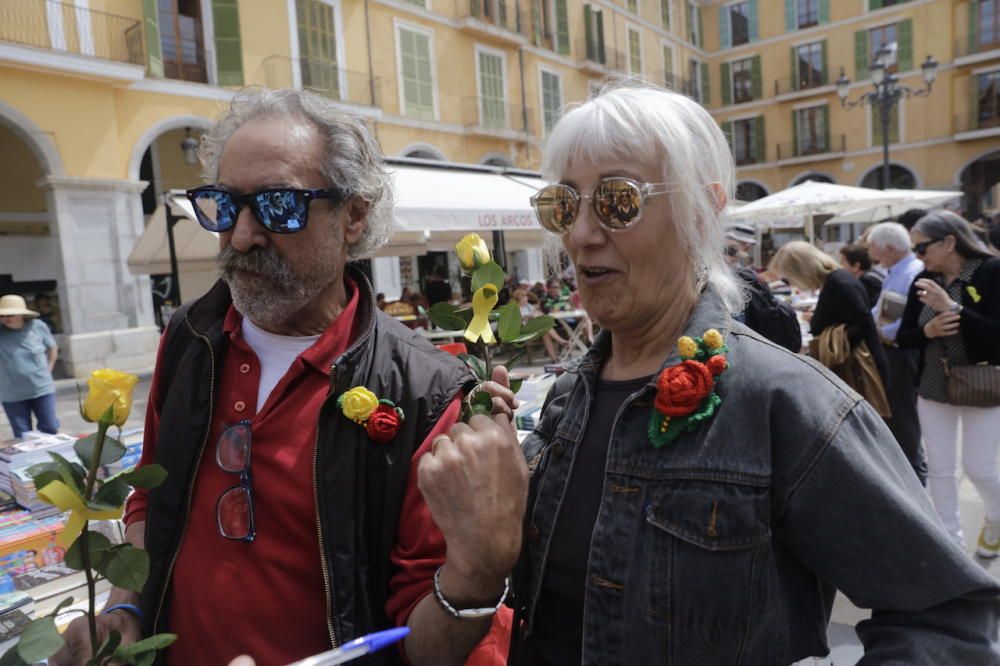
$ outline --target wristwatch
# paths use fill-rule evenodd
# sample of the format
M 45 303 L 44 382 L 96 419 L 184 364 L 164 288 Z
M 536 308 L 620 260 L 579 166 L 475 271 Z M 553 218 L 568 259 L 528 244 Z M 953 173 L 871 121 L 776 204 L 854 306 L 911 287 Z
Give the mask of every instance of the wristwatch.
M 955 313 L 959 313 L 963 310 L 963 306 L 959 303 L 953 303 L 949 308 L 949 312 Z

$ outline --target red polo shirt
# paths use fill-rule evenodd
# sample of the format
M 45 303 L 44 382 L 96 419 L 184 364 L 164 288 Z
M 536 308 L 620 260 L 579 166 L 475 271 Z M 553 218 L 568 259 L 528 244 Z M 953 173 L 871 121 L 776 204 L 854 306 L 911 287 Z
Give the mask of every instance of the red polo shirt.
M 323 581 L 314 500 L 312 465 L 319 409 L 327 394 L 329 366 L 345 351 L 356 334 L 353 330 L 358 291 L 348 284 L 348 305 L 314 345 L 297 357 L 258 413 L 256 403 L 260 362 L 241 336 L 241 316 L 231 307 L 223 324 L 229 343 L 221 371 L 219 396 L 207 447 L 197 473 L 187 533 L 172 575 L 169 627 L 180 637 L 167 653 L 168 664 L 219 666 L 244 653 L 254 657 L 258 665 L 283 664 L 329 649 Z M 415 606 L 430 590 L 433 573 L 445 560 L 445 541 L 431 518 L 416 483 L 417 462 L 435 435 L 446 432 L 459 418 L 461 396 L 457 396 L 414 455 L 392 562 L 398 569 L 391 581 L 392 594 L 385 612 L 402 626 Z M 249 418 L 252 430 L 252 466 L 257 536 L 252 545 L 220 537 L 216 523 L 216 500 L 226 489 L 238 483 L 238 476 L 221 470 L 215 460 L 215 443 L 225 426 Z M 159 417 L 158 381 L 154 376 L 147 412 L 142 464 L 154 461 Z M 497 623 L 496 631 L 485 639 L 471 661 L 480 664 L 505 664 L 505 634 L 510 628 Z M 137 489 L 128 502 L 125 522 L 145 520 L 146 493 Z

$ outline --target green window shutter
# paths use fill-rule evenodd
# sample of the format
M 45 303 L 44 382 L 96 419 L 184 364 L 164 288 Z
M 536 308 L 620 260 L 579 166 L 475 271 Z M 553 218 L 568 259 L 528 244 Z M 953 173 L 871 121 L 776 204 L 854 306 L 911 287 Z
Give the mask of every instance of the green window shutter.
M 913 50 L 912 19 L 908 19 L 899 23 L 898 30 L 898 36 L 899 40 L 898 49 L 898 67 L 899 71 L 904 72 L 911 70 L 913 66 L 912 52 Z
M 825 24 L 829 22 L 829 16 L 830 0 L 819 0 L 819 5 L 818 20 L 820 24 Z
M 596 52 L 592 16 L 591 6 L 588 3 L 583 6 L 584 13 L 585 33 L 586 55 L 587 59 L 591 60 L 595 60 Z
M 868 63 L 869 39 L 869 35 L 867 30 L 859 30 L 854 33 L 855 41 L 855 79 L 858 81 L 866 80 L 869 76 Z
M 882 136 L 883 136 L 879 110 L 877 106 L 869 106 L 870 119 L 872 130 L 871 134 L 872 138 L 871 143 L 872 146 L 881 146 L 883 141 Z
M 663 29 L 669 31 L 670 27 L 670 9 L 669 0 L 660 0 L 661 14 L 661 22 Z
M 219 86 L 240 86 L 244 84 L 238 8 L 237 0 L 212 0 L 212 10 L 216 53 L 217 81 Z
M 892 109 L 890 115 L 890 121 L 889 125 L 890 131 L 890 143 L 898 143 L 900 139 L 900 121 L 899 104 L 895 104 Z
M 673 85 L 669 78 L 673 73 L 673 63 L 672 59 L 673 55 L 672 49 L 668 46 L 664 44 L 663 49 L 664 79 L 667 79 L 663 82 Z
M 731 104 L 731 91 L 732 85 L 730 73 L 730 63 L 722 63 L 720 66 L 720 81 L 722 105 L 727 106 Z
M 877 10 L 883 7 L 883 0 L 869 0 L 869 11 Z
M 979 0 L 970 0 L 968 7 L 968 46 L 969 54 L 977 53 L 979 47 L 979 28 L 978 24 L 979 8 Z
M 792 113 L 792 119 L 793 151 L 792 156 L 798 156 L 799 150 L 798 112 L 799 111 L 793 110 Z
M 402 69 L 403 89 L 402 110 L 404 115 L 424 119 L 434 119 L 433 99 L 432 74 L 430 66 L 430 36 L 400 28 L 399 35 Z
M 749 0 L 748 11 L 748 18 L 749 28 L 748 33 L 749 41 L 754 42 L 758 40 L 758 0 Z
M 164 78 L 164 69 L 161 39 L 158 21 L 158 5 L 157 0 L 143 0 L 144 24 L 144 34 L 146 46 L 148 68 L 153 77 Z
M 569 24 L 568 17 L 567 0 L 556 0 L 555 5 L 557 40 L 557 52 L 567 56 L 570 52 Z
M 720 38 L 720 48 L 726 49 L 731 47 L 731 34 L 730 13 L 726 6 L 720 6 L 718 16 L 718 26 Z
M 603 10 L 595 10 L 593 13 L 595 17 L 597 48 L 597 53 L 599 62 L 606 64 L 607 60 L 606 59 L 604 34 L 603 25 Z
M 799 90 L 800 87 L 799 82 L 799 76 L 798 72 L 799 60 L 796 47 L 790 47 L 791 73 L 791 90 Z
M 685 5 L 685 20 L 687 33 L 687 37 L 691 38 L 692 42 L 694 41 L 693 37 L 695 23 L 694 22 L 693 9 L 689 1 Z
M 829 106 L 824 106 L 822 110 L 822 119 L 824 131 L 824 139 L 825 143 L 824 145 L 828 151 L 832 151 L 830 131 L 829 112 Z
M 729 121 L 726 121 L 721 124 L 721 128 L 731 149 L 731 151 L 734 146 L 733 127 L 733 123 Z
M 796 4 L 797 0 L 785 0 L 785 15 L 786 31 L 791 32 L 797 30 L 797 6 Z
M 700 7 L 696 7 L 695 10 L 698 30 L 696 46 L 702 47 L 704 42 L 704 34 L 702 18 L 702 13 Z
M 751 59 L 751 99 L 758 100 L 762 98 L 762 81 L 761 58 L 758 54 Z
M 707 63 L 702 63 L 700 66 L 701 90 L 701 103 L 707 107 L 710 103 L 710 92 L 709 67 Z
M 969 130 L 975 130 L 979 128 L 979 78 L 975 75 L 969 75 L 970 98 L 969 109 L 970 125 Z
M 828 74 L 827 45 L 826 39 L 821 44 L 821 82 L 823 85 L 827 84 L 829 79 Z
M 765 120 L 764 116 L 759 116 L 754 119 L 755 126 L 754 129 L 754 141 L 755 139 L 754 154 L 755 162 L 760 163 L 766 162 L 766 149 L 765 126 Z
M 532 0 L 531 6 L 532 10 L 532 41 L 535 46 L 541 46 L 543 42 L 542 15 L 542 11 L 541 0 Z

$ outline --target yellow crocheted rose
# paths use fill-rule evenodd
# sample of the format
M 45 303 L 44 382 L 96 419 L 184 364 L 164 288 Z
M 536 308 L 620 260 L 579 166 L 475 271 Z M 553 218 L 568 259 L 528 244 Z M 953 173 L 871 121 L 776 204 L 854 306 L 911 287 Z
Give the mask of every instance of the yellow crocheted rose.
M 358 386 L 349 390 L 342 395 L 341 403 L 342 411 L 346 417 L 358 423 L 365 422 L 378 405 L 378 398 L 373 392 L 362 386 Z
M 724 342 L 721 334 L 715 329 L 708 329 L 703 336 L 703 340 L 710 350 L 715 350 L 721 348 Z
M 690 336 L 682 336 L 677 343 L 679 355 L 683 358 L 690 358 L 695 356 L 698 350 L 696 342 Z

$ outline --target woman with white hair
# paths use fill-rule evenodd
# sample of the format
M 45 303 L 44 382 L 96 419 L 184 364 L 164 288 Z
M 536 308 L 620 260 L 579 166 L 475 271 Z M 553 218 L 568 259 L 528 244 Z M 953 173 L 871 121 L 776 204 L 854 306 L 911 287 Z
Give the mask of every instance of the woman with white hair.
M 724 263 L 721 215 L 733 187 L 734 161 L 715 119 L 689 97 L 653 88 L 621 87 L 607 92 L 564 114 L 548 138 L 542 173 L 552 183 L 531 199 L 542 226 L 559 237 L 576 268 L 583 307 L 602 328 L 591 350 L 555 382 L 537 427 L 523 443 L 532 471 L 523 553 L 514 577 L 516 596 L 511 664 L 786 664 L 828 651 L 825 632 L 835 587 L 875 614 L 857 627 L 873 663 L 994 663 L 999 586 L 951 543 L 881 418 L 823 368 L 760 337 L 731 317 L 744 298 Z M 598 203 L 623 197 L 631 198 L 626 218 Z
M 984 502 L 985 523 L 978 537 L 976 554 L 990 559 L 1000 554 L 1000 472 L 996 463 L 1000 444 L 1000 401 L 990 406 L 971 406 L 949 390 L 949 372 L 958 367 L 982 364 L 1000 367 L 1000 259 L 992 255 L 974 234 L 968 222 L 949 211 L 934 211 L 921 218 L 910 232 L 916 253 L 926 267 L 911 286 L 897 338 L 900 347 L 920 349 L 922 353 L 917 394 L 917 411 L 927 453 L 928 485 L 936 508 L 948 533 L 964 548 L 964 539 L 959 517 L 957 462 L 959 430 L 962 438 L 962 467 Z

